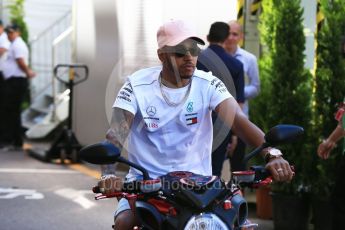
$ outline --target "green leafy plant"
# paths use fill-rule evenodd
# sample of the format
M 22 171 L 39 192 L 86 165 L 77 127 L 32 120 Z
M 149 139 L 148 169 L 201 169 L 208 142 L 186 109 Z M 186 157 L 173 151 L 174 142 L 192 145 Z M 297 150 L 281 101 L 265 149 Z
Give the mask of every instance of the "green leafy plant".
M 260 113 L 251 108 L 254 115 L 250 117 L 255 121 L 257 119 L 259 126 L 267 128 L 279 124 L 293 124 L 301 126 L 305 129 L 305 133 L 308 134 L 311 126 L 311 94 L 312 78 L 310 72 L 304 69 L 304 61 L 305 39 L 303 31 L 303 11 L 300 5 L 300 0 L 281 1 L 277 0 L 267 0 L 263 2 L 263 12 L 261 16 L 259 28 L 261 36 L 261 41 L 265 47 L 264 55 L 260 62 L 260 72 L 262 84 L 262 94 L 258 100 L 253 100 L 265 109 L 261 111 L 263 118 L 254 118 Z M 310 187 L 311 155 L 309 151 L 310 146 L 307 134 L 302 140 L 293 144 L 279 147 L 287 154 L 284 156 L 290 163 L 295 165 L 296 173 L 294 180 L 290 183 L 277 183 L 272 186 L 272 190 L 278 192 L 288 194 L 298 194 Z
M 268 131 L 268 129 L 272 127 L 272 125 L 269 120 L 270 113 L 267 113 L 268 104 L 266 103 L 270 100 L 272 88 L 271 90 L 272 66 L 272 59 L 270 51 L 274 49 L 273 43 L 273 39 L 275 20 L 275 15 L 272 10 L 273 6 L 273 1 L 263 1 L 262 6 L 265 10 L 263 14 L 261 14 L 259 27 L 261 42 L 263 49 L 262 55 L 259 60 L 259 64 L 261 87 L 260 94 L 254 100 L 250 100 L 250 119 L 256 124 L 264 130 Z
M 315 166 L 313 174 L 313 181 L 312 192 L 315 196 L 320 197 L 328 198 L 334 185 L 334 178 L 339 157 L 341 157 L 342 146 L 342 142 L 338 142 L 338 147 L 332 151 L 330 159 L 326 160 L 319 159 L 316 155 L 316 148 L 321 141 L 329 135 L 336 126 L 337 122 L 334 118 L 338 103 L 343 101 L 345 94 L 345 61 L 342 55 L 342 40 L 344 39 L 345 31 L 345 2 L 342 0 L 321 0 L 321 8 L 325 18 L 320 31 L 317 35 L 317 67 L 314 80 L 315 95 L 314 96 L 314 122 L 313 139 L 315 143 L 315 147 L 313 153 L 314 157 L 313 162 Z
M 24 1 L 26 0 L 11 0 L 9 5 L 7 7 L 9 8 L 10 14 L 10 20 L 12 24 L 15 24 L 19 26 L 21 31 L 21 36 L 26 43 L 28 43 L 28 38 L 29 36 L 27 26 L 24 20 L 25 13 L 24 12 Z

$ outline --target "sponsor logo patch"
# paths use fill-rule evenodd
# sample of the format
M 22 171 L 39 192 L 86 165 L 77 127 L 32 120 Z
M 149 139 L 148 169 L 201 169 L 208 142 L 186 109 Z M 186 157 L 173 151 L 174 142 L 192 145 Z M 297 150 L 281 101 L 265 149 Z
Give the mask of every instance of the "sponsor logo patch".
M 191 117 L 186 119 L 186 124 L 189 125 L 197 124 L 198 120 L 197 122 L 197 117 Z
M 153 117 L 156 113 L 157 111 L 155 107 L 153 106 L 148 106 L 146 110 L 147 115 L 150 115 L 148 116 Z
M 189 102 L 187 105 L 186 109 L 189 113 L 193 112 L 193 102 Z
M 151 128 L 155 129 L 159 127 L 157 123 L 145 123 L 146 128 Z

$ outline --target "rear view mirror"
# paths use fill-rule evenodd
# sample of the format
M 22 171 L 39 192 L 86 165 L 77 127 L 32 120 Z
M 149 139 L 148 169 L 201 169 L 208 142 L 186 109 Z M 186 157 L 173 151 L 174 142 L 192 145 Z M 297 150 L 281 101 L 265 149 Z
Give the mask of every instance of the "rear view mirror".
M 302 127 L 294 125 L 288 125 L 282 124 L 284 125 L 278 125 L 272 128 L 266 133 L 264 137 L 265 141 L 262 145 L 258 147 L 253 151 L 245 156 L 243 160 L 244 164 L 248 164 L 246 163 L 253 157 L 259 154 L 264 148 L 271 147 L 292 142 L 299 138 L 304 132 L 304 130 Z
M 116 162 L 123 163 L 136 169 L 143 173 L 143 179 L 146 180 L 150 179 L 150 177 L 147 170 L 139 165 L 133 163 L 122 157 L 121 158 L 121 153 L 120 149 L 115 146 L 111 143 L 107 141 L 91 145 L 85 147 L 80 150 L 79 155 L 80 159 L 92 164 L 104 165 L 116 163 Z
M 272 128 L 266 133 L 265 138 L 266 143 L 270 146 L 274 146 L 282 144 L 289 143 L 294 141 L 300 136 L 304 133 L 304 129 L 302 127 L 294 125 L 289 125 L 281 124 L 283 125 L 278 125 Z
M 89 163 L 96 164 L 112 164 L 116 162 L 120 156 L 121 151 L 119 151 L 121 150 L 112 144 L 112 143 L 105 141 L 100 143 L 90 145 L 85 147 L 80 150 L 79 155 L 80 159 L 81 159 Z

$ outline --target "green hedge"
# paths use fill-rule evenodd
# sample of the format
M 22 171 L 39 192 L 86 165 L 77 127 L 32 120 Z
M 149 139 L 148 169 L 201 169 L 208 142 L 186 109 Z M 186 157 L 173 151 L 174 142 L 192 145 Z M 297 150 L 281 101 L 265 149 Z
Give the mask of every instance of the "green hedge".
M 263 3 L 263 12 L 260 18 L 260 23 L 259 28 L 261 37 L 261 41 L 264 46 L 263 56 L 260 60 L 260 77 L 262 84 L 262 89 L 260 95 L 251 104 L 251 119 L 257 124 L 265 129 L 278 124 L 295 124 L 304 127 L 306 134 L 303 139 L 293 144 L 279 147 L 285 154 L 285 158 L 296 167 L 296 175 L 292 183 L 274 184 L 272 188 L 276 191 L 289 194 L 296 194 L 309 188 L 310 183 L 311 159 L 312 157 L 309 151 L 310 147 L 308 136 L 311 125 L 311 92 L 312 78 L 310 73 L 304 69 L 304 61 L 305 39 L 303 31 L 303 11 L 300 5 L 300 0 L 291 0 L 287 1 L 273 0 L 265 0 Z
M 21 31 L 21 36 L 26 43 L 28 44 L 29 33 L 28 32 L 27 26 L 24 20 L 25 13 L 24 10 L 24 1 L 26 0 L 11 0 L 9 5 L 8 6 L 8 7 L 10 11 L 10 20 L 12 24 L 14 24 L 18 25 Z
M 331 133 L 336 126 L 338 122 L 334 119 L 334 115 L 337 110 L 338 103 L 342 102 L 345 96 L 345 62 L 342 53 L 342 43 L 345 33 L 345 1 L 341 0 L 321 0 L 321 9 L 326 19 L 322 23 L 321 29 L 317 35 L 317 65 L 314 83 L 315 94 L 314 95 L 314 122 L 313 139 L 315 143 L 313 153 L 315 152 L 313 162 L 314 166 L 312 192 L 315 196 L 328 198 L 334 185 L 334 178 L 339 157 L 341 156 L 343 142 L 339 142 L 337 148 L 332 151 L 330 159 L 326 160 L 319 159 L 316 155 L 316 150 L 319 143 Z

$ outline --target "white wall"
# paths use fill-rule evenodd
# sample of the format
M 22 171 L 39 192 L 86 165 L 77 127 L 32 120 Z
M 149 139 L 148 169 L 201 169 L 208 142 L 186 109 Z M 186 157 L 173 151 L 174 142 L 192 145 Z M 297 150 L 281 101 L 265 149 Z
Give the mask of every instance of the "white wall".
M 88 65 L 90 71 L 90 75 L 88 80 L 75 87 L 74 116 L 74 129 L 79 141 L 83 144 L 90 144 L 101 140 L 105 138 L 105 133 L 108 127 L 108 122 L 106 118 L 105 107 L 105 93 L 108 80 L 112 73 L 118 76 L 113 70 L 117 64 L 119 59 L 120 44 L 118 27 L 117 10 L 115 1 L 107 0 L 75 0 L 75 32 L 76 62 Z
M 55 21 L 59 19 L 69 11 L 72 9 L 73 0 L 48 0 L 50 1 L 44 0 L 25 0 L 24 3 L 25 17 L 25 21 L 27 24 L 29 31 L 30 40 L 32 40 L 41 33 L 52 25 Z

